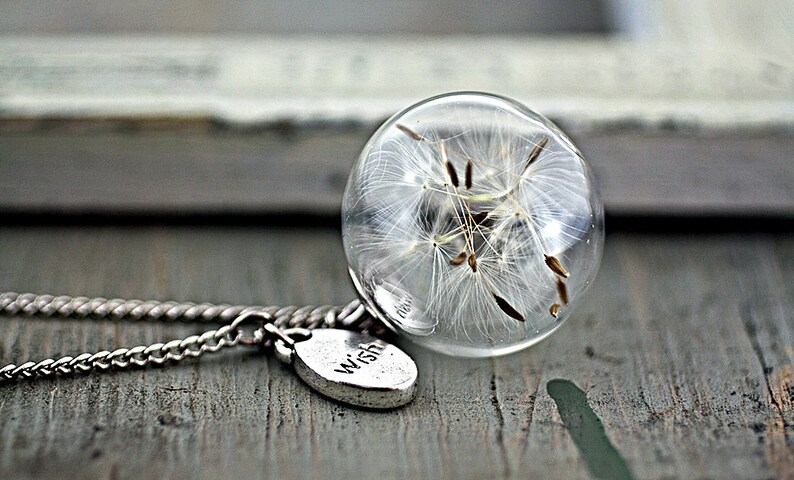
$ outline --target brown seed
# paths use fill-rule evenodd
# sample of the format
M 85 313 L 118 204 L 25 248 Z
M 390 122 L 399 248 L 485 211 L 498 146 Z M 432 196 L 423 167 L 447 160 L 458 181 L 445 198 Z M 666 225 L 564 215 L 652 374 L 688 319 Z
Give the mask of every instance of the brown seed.
M 468 160 L 468 161 L 465 168 L 465 183 L 466 189 L 471 189 L 472 185 L 473 164 L 472 164 L 471 160 Z
M 459 185 L 459 180 L 456 172 L 453 165 L 452 164 L 448 159 L 445 164 L 450 180 L 453 185 L 456 189 Z
M 457 256 L 451 260 L 450 259 L 450 264 L 457 266 L 462 264 L 466 259 L 467 255 L 465 251 L 463 251 Z
M 404 133 L 415 140 L 420 141 L 424 141 L 427 139 L 421 135 L 404 125 L 400 124 L 396 124 L 396 127 Z
M 544 254 L 545 263 L 552 271 L 561 276 L 565 278 L 569 278 L 569 273 L 562 265 L 556 257 Z
M 557 319 L 559 314 L 560 308 L 561 307 L 559 303 L 555 303 L 550 307 L 549 312 L 553 318 Z
M 556 284 L 558 293 L 560 298 L 565 305 L 569 305 L 569 299 L 567 287 L 562 277 L 557 276 L 557 280 Z
M 520 314 L 517 310 L 504 299 L 496 294 L 491 292 L 497 304 L 502 311 L 509 316 L 517 320 L 524 322 L 525 320 L 524 316 Z
M 473 252 L 468 258 L 468 264 L 474 273 L 477 271 L 477 263 L 476 256 Z
M 528 156 L 525 169 L 529 167 L 539 156 L 542 150 L 548 142 L 548 137 L 544 136 L 540 141 L 533 149 Z
M 480 212 L 472 215 L 472 220 L 474 221 L 475 225 L 477 225 L 481 223 L 488 217 L 489 213 L 487 212 Z

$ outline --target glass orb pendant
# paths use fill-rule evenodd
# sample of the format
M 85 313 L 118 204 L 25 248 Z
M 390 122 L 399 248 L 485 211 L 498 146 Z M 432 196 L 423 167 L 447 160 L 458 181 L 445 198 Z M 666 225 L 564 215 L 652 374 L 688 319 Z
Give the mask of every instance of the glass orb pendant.
M 545 117 L 510 99 L 490 94 L 462 92 L 440 95 L 415 104 L 391 117 L 370 138 L 352 169 L 343 200 L 343 240 L 353 282 L 371 313 L 406 337 L 433 350 L 457 356 L 484 357 L 510 353 L 535 344 L 555 331 L 566 319 L 597 273 L 603 246 L 603 209 L 586 162 L 568 137 Z

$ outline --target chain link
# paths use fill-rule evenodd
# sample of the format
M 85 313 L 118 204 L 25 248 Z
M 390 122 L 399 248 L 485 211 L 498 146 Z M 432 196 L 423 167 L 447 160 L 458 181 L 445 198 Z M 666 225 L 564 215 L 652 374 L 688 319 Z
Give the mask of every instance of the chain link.
M 97 319 L 219 323 L 227 323 L 222 327 L 183 339 L 143 346 L 69 356 L 36 362 L 30 361 L 18 365 L 10 364 L 0 368 L 0 383 L 32 378 L 142 367 L 152 364 L 160 365 L 200 356 L 240 345 L 258 344 L 268 346 L 269 341 L 263 343 L 259 336 L 248 337 L 241 325 L 248 318 L 259 318 L 261 324 L 267 319 L 278 329 L 299 328 L 342 328 L 361 331 L 368 330 L 376 334 L 384 331 L 365 310 L 358 298 L 342 306 L 286 306 L 244 306 L 149 301 L 45 295 L 28 293 L 2 292 L 0 296 L 0 314 L 10 316 L 29 316 L 81 319 L 88 318 Z

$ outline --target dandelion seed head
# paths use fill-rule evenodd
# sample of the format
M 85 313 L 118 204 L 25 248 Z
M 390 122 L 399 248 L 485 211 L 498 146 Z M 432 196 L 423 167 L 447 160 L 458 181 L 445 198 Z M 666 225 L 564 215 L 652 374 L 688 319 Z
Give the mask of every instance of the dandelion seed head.
M 428 99 L 404 110 L 385 122 L 367 143 L 351 172 L 343 203 L 343 238 L 353 281 L 372 312 L 419 344 L 453 355 L 488 356 L 512 352 L 542 340 L 562 324 L 596 274 L 603 243 L 603 211 L 588 168 L 578 150 L 559 128 L 538 114 L 509 99 L 481 93 L 454 93 Z M 561 268 L 570 276 L 560 278 Z M 562 303 L 560 291 L 568 295 Z

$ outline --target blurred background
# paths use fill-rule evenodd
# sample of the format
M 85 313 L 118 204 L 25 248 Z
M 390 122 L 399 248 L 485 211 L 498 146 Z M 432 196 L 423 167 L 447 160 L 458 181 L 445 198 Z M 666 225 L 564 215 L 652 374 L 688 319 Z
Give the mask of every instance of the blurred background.
M 397 110 L 427 96 L 454 90 L 483 90 L 513 97 L 556 121 L 573 136 L 595 168 L 610 216 L 617 219 L 660 218 L 778 219 L 794 217 L 794 170 L 791 159 L 794 118 L 794 5 L 785 0 L 607 0 L 391 1 L 139 2 L 0 1 L 0 211 L 19 220 L 37 215 L 115 216 L 308 214 L 331 218 L 337 214 L 348 168 L 373 128 Z

